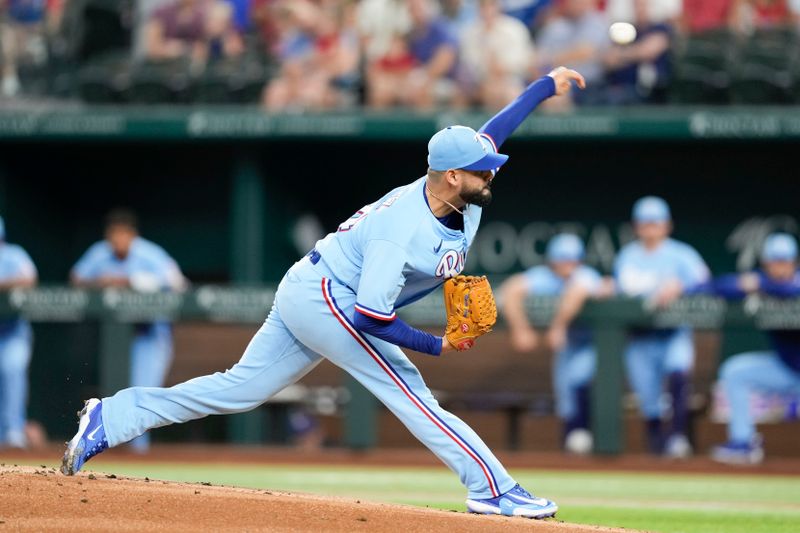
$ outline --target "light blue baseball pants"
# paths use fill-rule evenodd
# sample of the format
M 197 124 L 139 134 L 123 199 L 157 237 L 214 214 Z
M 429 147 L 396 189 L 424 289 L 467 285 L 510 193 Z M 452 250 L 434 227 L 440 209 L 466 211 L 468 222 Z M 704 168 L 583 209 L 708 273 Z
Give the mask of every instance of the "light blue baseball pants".
M 626 367 L 629 383 L 638 398 L 641 412 L 646 419 L 656 419 L 661 417 L 662 411 L 660 400 L 666 376 L 674 372 L 689 372 L 694 366 L 694 350 L 692 334 L 689 329 L 683 328 L 670 333 L 657 332 L 634 336 L 628 344 L 625 354 Z
M 0 445 L 7 443 L 13 445 L 24 445 L 25 441 L 26 406 L 28 397 L 28 368 L 31 360 L 32 342 L 32 334 L 30 324 L 22 321 L 17 321 L 8 330 L 0 334 Z
M 557 353 L 553 368 L 553 379 L 556 404 L 556 413 L 561 420 L 569 420 L 576 416 L 578 410 L 577 399 L 577 390 L 588 385 L 594 377 L 596 366 L 596 351 L 591 343 L 570 343 L 563 349 Z
M 169 388 L 132 387 L 119 392 L 112 397 L 103 399 L 103 421 L 109 445 L 114 446 L 134 438 L 148 429 L 199 418 L 209 415 L 243 412 L 257 407 L 283 388 L 301 378 L 318 364 L 323 356 L 355 377 L 396 415 L 409 430 L 457 474 L 468 490 L 470 498 L 491 498 L 510 490 L 516 483 L 476 433 L 458 418 L 441 408 L 424 382 L 418 370 L 398 347 L 359 332 L 353 326 L 355 295 L 350 289 L 331 280 L 323 262 L 313 265 L 307 257 L 290 269 L 279 286 L 272 311 L 264 324 L 250 342 L 241 360 L 226 372 L 196 378 Z
M 750 392 L 756 390 L 766 392 L 789 393 L 800 393 L 800 373 L 794 371 L 785 364 L 775 352 L 771 351 L 748 352 L 732 356 L 724 362 L 720 369 L 720 381 L 730 406 L 730 417 L 728 431 L 730 441 L 742 443 L 750 443 L 755 434 L 755 427 L 750 402 Z
M 130 355 L 130 385 L 134 387 L 163 387 L 173 359 L 173 343 L 171 327 L 168 323 L 155 323 L 144 326 L 144 330 L 136 334 L 131 344 Z M 131 446 L 138 452 L 144 452 L 148 450 L 150 445 L 150 436 L 147 432 L 129 442 Z

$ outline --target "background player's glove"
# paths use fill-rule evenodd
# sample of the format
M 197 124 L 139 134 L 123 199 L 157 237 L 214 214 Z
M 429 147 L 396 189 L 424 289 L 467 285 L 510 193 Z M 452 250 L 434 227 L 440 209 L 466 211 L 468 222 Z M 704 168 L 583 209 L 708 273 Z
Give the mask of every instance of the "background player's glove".
M 464 276 L 460 275 L 446 281 L 443 290 L 447 321 L 445 336 L 450 344 L 459 351 L 467 350 L 473 346 L 476 338 L 489 332 L 496 321 L 497 315 L 496 305 L 490 284 L 485 276 Z

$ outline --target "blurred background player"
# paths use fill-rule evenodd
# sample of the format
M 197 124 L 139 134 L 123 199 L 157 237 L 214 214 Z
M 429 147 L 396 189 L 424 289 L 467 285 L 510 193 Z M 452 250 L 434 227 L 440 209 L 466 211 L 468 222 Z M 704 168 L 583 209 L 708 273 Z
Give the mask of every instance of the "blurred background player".
M 760 463 L 764 455 L 760 436 L 756 434 L 750 400 L 753 391 L 800 394 L 800 330 L 774 330 L 768 332 L 773 349 L 769 351 L 741 353 L 728 358 L 720 368 L 720 382 L 730 408 L 728 434 L 728 442 L 713 449 L 711 458 L 721 462 L 743 464 Z M 796 240 L 789 234 L 777 233 L 769 236 L 765 241 L 761 256 L 762 270 L 738 275 L 734 274 L 721 277 L 715 282 L 716 292 L 730 298 L 741 298 L 749 294 L 758 293 L 779 298 L 800 297 L 800 273 L 798 269 L 798 248 Z
M 71 282 L 78 286 L 96 288 L 127 288 L 141 292 L 180 291 L 186 288 L 187 283 L 177 264 L 162 247 L 139 236 L 137 217 L 132 211 L 117 209 L 110 212 L 106 219 L 105 238 L 91 246 L 74 266 L 71 273 Z M 173 356 L 172 326 L 167 322 L 159 321 L 147 324 L 138 324 L 130 353 L 130 368 L 131 386 L 163 387 Z M 144 452 L 149 448 L 149 435 L 145 434 L 130 442 L 135 451 Z
M 0 319 L 0 446 L 26 448 L 28 443 L 25 432 L 26 420 L 26 407 L 28 391 L 28 369 L 31 357 L 32 343 L 32 333 L 30 323 L 19 318 Z M 5 243 L 5 230 L 4 221 L 0 217 L 0 290 L 6 291 L 16 288 L 33 287 L 37 281 L 37 271 L 30 257 L 21 246 Z
M 625 360 L 629 382 L 638 398 L 640 409 L 646 421 L 647 444 L 651 453 L 675 457 L 687 457 L 692 451 L 688 438 L 689 414 L 688 410 L 689 380 L 694 361 L 693 335 L 688 327 L 674 329 L 641 329 L 633 331 L 625 354 Z M 671 239 L 672 224 L 670 210 L 666 202 L 659 197 L 649 196 L 640 199 L 634 204 L 632 218 L 637 239 L 622 248 L 615 262 L 615 275 L 618 291 L 625 296 L 646 298 L 649 304 L 656 307 L 666 307 L 686 292 L 708 281 L 709 269 L 697 251 L 687 244 Z M 660 400 L 665 377 L 672 400 L 672 425 L 666 433 L 662 430 L 662 410 Z
M 510 329 L 512 345 L 517 351 L 532 352 L 540 343 L 539 336 L 528 321 L 524 303 L 527 296 L 561 296 L 554 318 L 546 335 L 547 344 L 555 353 L 552 375 L 557 414 L 563 423 L 563 442 L 565 450 L 574 453 L 589 453 L 592 448 L 592 438 L 589 428 L 589 397 L 591 382 L 595 372 L 596 354 L 589 331 L 583 327 L 571 325 L 572 320 L 578 314 L 589 297 L 609 295 L 611 291 L 610 283 L 605 283 L 597 271 L 581 263 L 584 256 L 584 245 L 577 236 L 570 234 L 561 234 L 554 237 L 548 244 L 546 252 L 547 264 L 533 267 L 523 273 L 513 276 L 501 286 L 502 310 Z

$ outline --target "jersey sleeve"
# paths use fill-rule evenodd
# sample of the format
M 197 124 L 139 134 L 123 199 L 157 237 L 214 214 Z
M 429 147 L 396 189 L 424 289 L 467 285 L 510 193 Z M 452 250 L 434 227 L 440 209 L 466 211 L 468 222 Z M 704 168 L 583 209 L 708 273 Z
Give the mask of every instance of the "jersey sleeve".
M 102 250 L 100 247 L 100 242 L 90 247 L 81 257 L 72 269 L 72 275 L 82 280 L 91 280 L 99 277 L 100 273 L 99 268 L 101 261 Z
M 598 272 L 592 268 L 585 266 L 579 266 L 569 283 L 572 286 L 579 286 L 586 290 L 590 294 L 596 294 L 600 289 L 602 282 L 602 278 Z
M 14 262 L 15 266 L 14 275 L 16 278 L 27 279 L 36 279 L 38 275 L 36 267 L 28 253 L 22 247 L 15 247 L 14 252 Z
M 371 240 L 367 245 L 364 255 L 361 275 L 358 286 L 355 307 L 356 311 L 370 317 L 383 320 L 394 320 L 396 316 L 394 309 L 394 304 L 405 284 L 405 276 L 404 272 L 407 262 L 407 255 L 403 248 L 393 242 L 384 240 Z
M 686 290 L 709 281 L 710 276 L 710 271 L 705 262 L 696 250 L 687 246 L 683 251 L 679 262 L 677 275 Z
M 162 279 L 165 290 L 180 291 L 185 290 L 187 282 L 178 264 L 172 257 L 168 256 L 166 259 L 162 272 Z
M 549 76 L 544 76 L 531 84 L 514 100 L 482 126 L 478 132 L 483 137 L 491 142 L 495 152 L 541 102 L 555 94 L 555 80 Z

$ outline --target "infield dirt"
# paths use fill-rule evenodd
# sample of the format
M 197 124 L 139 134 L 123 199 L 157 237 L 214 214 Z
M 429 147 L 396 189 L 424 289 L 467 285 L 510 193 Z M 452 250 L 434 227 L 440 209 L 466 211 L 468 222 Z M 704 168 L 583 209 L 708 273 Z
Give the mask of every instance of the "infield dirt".
M 631 531 L 564 523 L 556 520 L 536 521 L 519 518 L 469 515 L 465 513 L 302 494 L 121 477 L 98 473 L 64 477 L 53 468 L 0 465 L 0 531 L 188 531 L 371 532 L 495 532 L 518 531 L 554 532 L 600 532 Z

